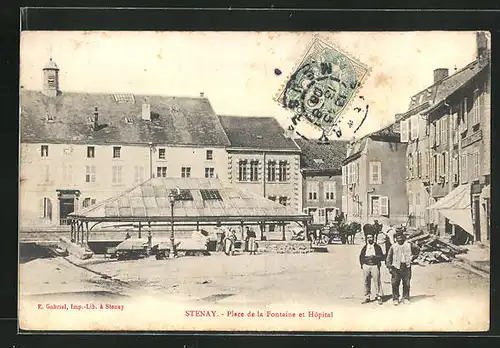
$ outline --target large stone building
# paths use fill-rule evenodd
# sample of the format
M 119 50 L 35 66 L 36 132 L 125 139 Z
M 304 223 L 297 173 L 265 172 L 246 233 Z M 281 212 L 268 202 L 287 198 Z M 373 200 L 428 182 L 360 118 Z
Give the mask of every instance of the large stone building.
M 490 75 L 488 40 L 484 33 L 477 33 L 477 59 L 448 77 L 448 69 L 435 69 L 434 74 L 434 84 L 412 96 L 408 112 L 396 116 L 401 123 L 401 141 L 408 143 L 407 164 L 407 188 L 409 200 L 409 210 L 413 217 L 412 222 L 416 227 L 437 227 L 439 233 L 445 232 L 459 235 L 465 233 L 472 235 L 476 240 L 488 243 L 490 230 L 489 224 L 490 208 L 489 186 L 490 182 Z M 459 207 L 459 198 L 470 194 L 472 200 Z M 441 207 L 446 203 L 446 212 L 435 203 L 442 200 Z M 455 202 L 449 201 L 451 197 L 455 197 Z
M 342 210 L 342 160 L 345 158 L 347 149 L 347 141 L 332 140 L 325 143 L 301 139 L 295 139 L 302 152 L 301 157 L 302 189 L 302 208 L 304 213 L 312 215 L 314 224 L 320 224 L 324 225 L 333 220 Z
M 384 224 L 400 224 L 406 222 L 408 218 L 408 207 L 406 193 L 405 171 L 406 151 L 406 144 L 400 143 L 399 123 L 396 122 L 380 130 L 352 142 L 348 145 L 346 157 L 343 162 L 342 173 L 343 194 L 342 199 L 342 210 L 346 214 L 348 223 L 354 221 L 362 224 L 373 223 L 375 219 Z
M 217 117 L 206 97 L 192 98 L 117 94 L 64 92 L 59 85 L 59 68 L 51 59 L 43 70 L 43 89 L 39 91 L 21 89 L 20 145 L 20 222 L 21 226 L 64 225 L 70 212 L 92 205 L 139 184 L 152 177 L 170 177 L 217 178 L 227 181 L 301 211 L 301 198 L 299 164 L 301 151 L 273 118 Z M 221 120 L 227 128 L 227 133 L 221 124 Z

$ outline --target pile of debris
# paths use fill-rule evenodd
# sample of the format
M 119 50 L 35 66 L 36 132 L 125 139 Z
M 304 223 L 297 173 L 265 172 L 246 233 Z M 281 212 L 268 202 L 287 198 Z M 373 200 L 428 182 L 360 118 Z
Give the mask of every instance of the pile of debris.
M 421 250 L 421 254 L 413 261 L 418 264 L 423 265 L 445 262 L 450 262 L 458 254 L 466 253 L 467 249 L 463 247 L 451 244 L 433 235 L 420 230 L 413 233 L 409 236 L 408 241 L 417 245 Z

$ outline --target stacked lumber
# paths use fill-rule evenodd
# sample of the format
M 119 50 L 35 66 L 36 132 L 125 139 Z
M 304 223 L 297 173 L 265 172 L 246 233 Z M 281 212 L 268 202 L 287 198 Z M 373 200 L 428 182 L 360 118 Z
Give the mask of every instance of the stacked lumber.
M 423 231 L 418 231 L 409 235 L 408 241 L 418 246 L 421 250 L 420 254 L 414 261 L 415 263 L 423 265 L 444 262 L 450 262 L 458 254 L 466 253 L 467 249 L 463 247 L 451 244 L 433 235 Z

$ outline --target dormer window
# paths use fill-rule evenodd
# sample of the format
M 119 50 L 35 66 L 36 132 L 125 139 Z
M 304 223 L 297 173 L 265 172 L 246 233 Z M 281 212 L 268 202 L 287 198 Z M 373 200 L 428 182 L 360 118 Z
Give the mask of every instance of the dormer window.
M 213 150 L 206 150 L 206 160 L 213 160 Z
M 121 147 L 113 147 L 113 158 L 120 158 L 121 154 Z
M 314 162 L 317 164 L 324 164 L 324 163 L 323 159 L 314 159 Z
M 48 149 L 49 151 L 48 145 L 41 145 L 41 157 L 48 157 Z

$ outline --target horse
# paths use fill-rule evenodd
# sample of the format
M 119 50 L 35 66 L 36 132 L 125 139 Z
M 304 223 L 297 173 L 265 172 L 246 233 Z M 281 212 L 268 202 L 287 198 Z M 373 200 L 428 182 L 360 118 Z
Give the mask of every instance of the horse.
M 342 244 L 354 244 L 354 239 L 356 234 L 361 230 L 361 225 L 356 222 L 352 222 L 348 224 L 344 223 L 340 225 L 338 229 Z

